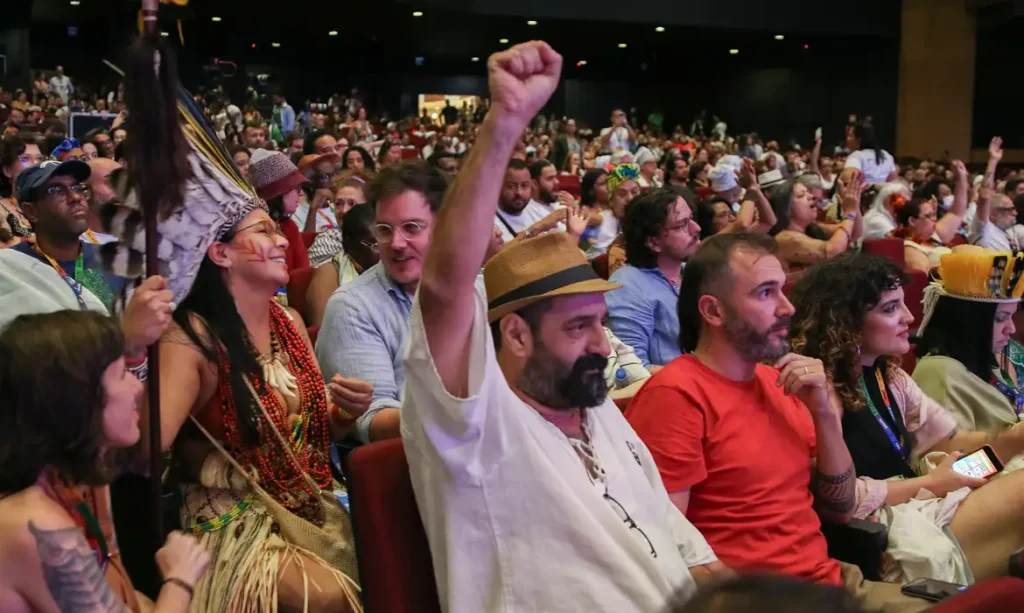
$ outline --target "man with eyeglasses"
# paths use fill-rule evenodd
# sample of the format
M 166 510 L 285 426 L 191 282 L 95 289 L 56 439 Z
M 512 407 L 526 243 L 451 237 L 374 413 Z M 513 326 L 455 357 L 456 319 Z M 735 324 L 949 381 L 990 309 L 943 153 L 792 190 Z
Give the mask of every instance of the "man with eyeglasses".
M 298 169 L 310 182 L 303 184 L 304 197 L 292 217 L 295 222 L 303 232 L 320 232 L 324 229 L 337 229 L 333 206 L 334 193 L 330 186 L 340 157 L 332 152 L 328 154 L 312 154 L 301 157 L 297 164 Z
M 989 158 L 984 177 L 979 193 L 976 212 L 969 229 L 969 242 L 982 247 L 999 251 L 1009 251 L 1015 253 L 1024 249 L 1024 227 L 1018 226 L 1016 208 L 1010 197 L 1003 193 L 994 193 L 995 185 L 994 177 L 996 169 L 1003 156 L 1002 139 L 998 137 L 992 139 L 989 149 Z
M 125 279 L 112 274 L 103 269 L 100 259 L 99 246 L 79 240 L 88 229 L 89 217 L 89 189 L 86 183 L 92 174 L 89 165 L 81 161 L 73 160 L 65 162 L 48 161 L 20 173 L 16 182 L 17 196 L 25 215 L 31 223 L 36 239 L 34 243 L 22 242 L 12 248 L 52 266 L 63 277 L 78 283 L 93 294 L 111 313 L 115 297 L 121 295 L 125 287 Z
M 332 295 L 327 304 L 317 341 L 316 352 L 322 372 L 360 379 L 373 385 L 373 401 L 368 411 L 356 421 L 355 436 L 360 443 L 399 437 L 400 393 L 404 383 L 402 360 L 409 333 L 409 320 L 413 296 L 418 288 L 423 260 L 428 248 L 435 219 L 448 183 L 440 171 L 420 161 L 407 161 L 383 169 L 367 186 L 367 204 L 374 208 L 376 220 L 372 228 L 381 261 Z
M 623 286 L 608 293 L 609 327 L 620 340 L 633 349 L 645 368 L 653 373 L 681 354 L 678 347 L 679 321 L 674 308 L 678 299 L 683 264 L 700 246 L 700 227 L 693 218 L 693 212 L 684 198 L 672 189 L 659 189 L 632 200 L 625 212 L 623 231 L 627 263 L 612 274 L 610 280 Z

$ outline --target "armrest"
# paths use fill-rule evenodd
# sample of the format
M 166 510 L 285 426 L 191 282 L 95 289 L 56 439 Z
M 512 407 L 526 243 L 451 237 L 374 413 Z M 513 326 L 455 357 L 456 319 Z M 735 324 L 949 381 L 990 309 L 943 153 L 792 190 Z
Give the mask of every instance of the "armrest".
M 887 527 L 881 523 L 858 519 L 854 519 L 845 525 L 822 522 L 822 530 L 827 542 L 829 556 L 844 562 L 858 566 L 867 580 L 880 581 L 880 565 L 881 557 L 887 547 L 888 538 Z
M 1009 565 L 1009 575 L 1013 577 L 1024 579 L 1024 548 L 1016 551 L 1010 556 Z

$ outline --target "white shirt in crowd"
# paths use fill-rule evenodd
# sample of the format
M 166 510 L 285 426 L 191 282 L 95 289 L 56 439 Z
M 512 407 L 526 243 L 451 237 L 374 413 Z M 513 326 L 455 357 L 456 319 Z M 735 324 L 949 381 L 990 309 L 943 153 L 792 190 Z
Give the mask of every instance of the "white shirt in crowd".
M 612 152 L 621 151 L 631 151 L 632 142 L 629 136 L 629 132 L 625 127 L 619 126 L 614 128 L 608 127 L 601 130 L 600 136 L 604 136 L 611 132 L 607 150 Z
M 65 75 L 55 75 L 50 80 L 48 86 L 49 93 L 54 93 L 60 96 L 63 102 L 67 104 L 73 91 L 73 87 L 69 78 Z
M 326 208 L 320 208 L 317 212 L 316 232 L 331 228 L 337 228 L 337 222 L 333 210 Z M 296 223 L 300 231 L 305 231 L 306 224 L 309 213 L 309 201 L 302 199 L 291 219 Z
M 417 294 L 411 313 L 409 344 L 404 363 L 406 380 L 401 411 L 401 430 L 415 495 L 428 538 L 442 610 L 448 613 L 469 613 L 611 611 L 660 611 L 676 589 L 688 598 L 696 589 L 688 568 L 717 560 L 704 538 L 671 503 L 651 455 L 611 400 L 588 411 L 594 453 L 606 476 L 604 483 L 594 482 L 566 436 L 510 390 L 497 361 L 486 314 L 486 297 L 478 286 L 470 344 L 468 397 L 456 399 L 445 390 L 429 351 Z M 635 524 L 635 528 L 625 521 L 624 512 Z
M 876 162 L 876 155 L 874 149 L 865 149 L 849 153 L 844 168 L 856 168 L 862 171 L 866 183 L 878 184 L 887 182 L 890 176 L 895 170 L 895 164 L 891 155 L 883 149 L 881 163 Z
M 883 207 L 871 208 L 864 216 L 863 221 L 864 228 L 863 233 L 863 239 L 876 239 L 885 237 L 898 227 L 887 211 Z
M 602 221 L 594 242 L 590 247 L 587 253 L 588 259 L 592 259 L 597 256 L 606 253 L 610 246 L 618 236 L 619 232 L 619 224 L 617 219 L 611 210 L 606 210 L 601 213 L 602 217 Z
M 557 208 L 561 208 L 561 205 L 547 205 L 531 199 L 518 216 L 499 210 L 497 211 L 494 226 L 500 229 L 505 242 L 511 241 L 515 236 L 549 215 Z M 564 232 L 564 225 L 560 224 L 561 228 Z
M 1001 229 L 991 221 L 987 221 L 983 224 L 976 218 L 971 221 L 968 240 L 971 244 L 998 251 L 1008 251 L 1016 253 L 1024 246 L 1024 225 L 1017 224 L 1005 231 Z

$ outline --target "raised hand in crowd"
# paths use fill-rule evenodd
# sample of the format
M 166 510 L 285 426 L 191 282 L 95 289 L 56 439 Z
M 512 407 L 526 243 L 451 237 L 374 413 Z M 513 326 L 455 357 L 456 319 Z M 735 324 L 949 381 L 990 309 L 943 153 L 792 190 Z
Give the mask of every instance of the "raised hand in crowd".
M 125 340 L 125 351 L 127 355 L 137 355 L 156 342 L 167 328 L 170 323 L 174 306 L 172 293 L 167 287 L 167 280 L 159 276 L 152 276 L 147 279 L 135 290 L 126 307 L 122 323 Z

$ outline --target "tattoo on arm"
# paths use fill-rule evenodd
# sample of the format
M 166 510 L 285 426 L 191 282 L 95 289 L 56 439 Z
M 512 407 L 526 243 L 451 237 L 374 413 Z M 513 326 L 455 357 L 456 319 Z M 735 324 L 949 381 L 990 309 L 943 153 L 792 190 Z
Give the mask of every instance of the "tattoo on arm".
M 112 591 L 92 549 L 88 545 L 82 533 L 76 527 L 53 530 L 38 529 L 30 520 L 28 527 L 36 542 L 46 584 L 60 611 L 67 613 L 129 613 L 127 607 Z
M 815 472 L 812 488 L 817 506 L 821 511 L 842 514 L 848 513 L 854 510 L 856 503 L 856 474 L 852 464 L 847 470 L 838 475 L 830 475 L 819 472 Z

